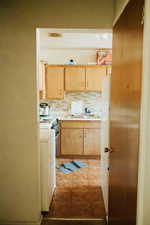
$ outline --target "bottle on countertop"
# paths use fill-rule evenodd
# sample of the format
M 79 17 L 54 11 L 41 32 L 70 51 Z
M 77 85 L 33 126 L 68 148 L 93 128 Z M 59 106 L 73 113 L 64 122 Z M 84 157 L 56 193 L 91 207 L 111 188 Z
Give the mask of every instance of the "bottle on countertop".
M 40 116 L 49 116 L 50 110 L 50 105 L 49 107 L 48 103 L 40 103 Z

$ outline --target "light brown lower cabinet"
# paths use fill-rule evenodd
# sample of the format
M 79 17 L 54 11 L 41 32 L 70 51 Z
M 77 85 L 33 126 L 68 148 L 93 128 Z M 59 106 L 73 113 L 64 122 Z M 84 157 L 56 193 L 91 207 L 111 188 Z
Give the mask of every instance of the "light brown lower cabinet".
M 83 154 L 83 129 L 61 129 L 61 155 L 79 155 Z
M 99 156 L 100 154 L 100 128 L 96 128 L 99 127 L 99 123 L 95 123 L 95 122 L 91 123 L 89 122 L 83 123 L 72 121 L 74 122 L 68 122 L 70 121 L 65 122 L 63 121 L 61 125 L 61 155 L 70 155 L 95 156 Z M 87 127 L 97 127 L 95 128 L 85 128 Z M 75 123 L 76 125 L 77 128 L 75 128 Z M 70 125 L 70 129 L 69 127 Z
M 100 129 L 84 129 L 84 155 L 100 155 Z

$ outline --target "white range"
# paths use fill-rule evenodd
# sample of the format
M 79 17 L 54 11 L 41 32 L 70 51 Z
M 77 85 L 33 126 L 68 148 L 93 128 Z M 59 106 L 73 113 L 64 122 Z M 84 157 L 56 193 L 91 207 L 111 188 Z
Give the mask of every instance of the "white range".
M 56 151 L 55 134 L 55 130 L 51 129 L 53 121 L 52 119 L 51 121 L 43 123 L 40 123 L 40 166 L 41 186 L 41 211 L 49 211 L 49 207 L 52 200 L 53 195 L 56 185 L 56 173 L 55 169 L 56 165 Z

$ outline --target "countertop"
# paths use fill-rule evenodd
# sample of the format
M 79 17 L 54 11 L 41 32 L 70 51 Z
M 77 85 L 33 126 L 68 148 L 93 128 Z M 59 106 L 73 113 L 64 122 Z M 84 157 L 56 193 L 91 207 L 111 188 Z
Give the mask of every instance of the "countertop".
M 89 121 L 87 120 L 92 121 L 99 121 L 104 120 L 99 116 L 95 116 L 85 115 L 79 116 L 81 115 L 77 116 L 79 115 L 72 116 L 74 115 L 58 115 L 60 114 L 54 115 L 54 114 L 48 117 L 44 117 L 43 119 L 43 122 L 40 122 L 40 124 L 42 124 L 46 123 L 47 120 L 47 123 L 51 123 L 52 124 L 56 119 L 61 120 L 80 120 L 84 121 L 82 120 Z
M 84 118 L 78 117 L 73 118 L 71 117 L 66 117 L 58 119 L 61 120 L 76 120 L 89 121 L 99 121 L 103 119 L 100 118 L 89 118 L 91 117 L 87 118 L 89 117 Z
M 53 123 L 56 119 L 57 118 L 51 118 L 47 117 L 45 118 L 41 118 L 44 120 L 40 120 L 40 129 L 50 128 L 49 129 L 51 128 Z

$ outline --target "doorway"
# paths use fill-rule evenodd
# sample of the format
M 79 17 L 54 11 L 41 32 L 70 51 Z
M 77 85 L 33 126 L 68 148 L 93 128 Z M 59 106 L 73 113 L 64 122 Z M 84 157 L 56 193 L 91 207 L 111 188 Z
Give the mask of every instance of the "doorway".
M 60 139 L 57 138 L 56 149 L 56 186 L 50 206 L 49 211 L 43 215 L 45 219 L 63 218 L 88 219 L 106 220 L 106 213 L 101 186 L 101 161 L 100 159 L 101 143 L 100 139 L 103 139 L 102 131 L 100 123 L 102 118 L 103 108 L 102 104 L 107 102 L 102 102 L 102 96 L 103 88 L 99 89 L 102 85 L 99 79 L 99 75 L 97 76 L 97 70 L 100 76 L 102 72 L 106 72 L 106 76 L 110 75 L 110 58 L 108 54 L 111 50 L 111 42 L 112 36 L 110 31 L 106 32 L 95 30 L 75 30 L 45 29 L 39 29 L 39 40 L 41 38 L 39 53 L 39 63 L 45 64 L 46 72 L 46 77 L 53 73 L 56 78 L 58 70 L 63 76 L 63 72 L 65 69 L 65 80 L 68 72 L 71 78 L 68 83 L 65 83 L 65 88 L 68 88 L 64 94 L 59 94 L 58 99 L 51 98 L 52 94 L 56 95 L 55 89 L 53 92 L 49 91 L 49 95 L 44 95 L 50 97 L 49 101 L 48 99 L 42 97 L 40 102 L 44 102 L 50 105 L 50 117 L 58 118 L 58 124 L 60 136 Z M 75 86 L 75 81 L 72 86 L 67 86 L 74 77 L 80 77 L 80 75 L 84 77 L 83 81 L 89 77 L 92 72 L 92 77 L 97 77 L 98 77 L 98 82 L 94 82 L 94 88 L 91 84 L 89 91 L 86 81 L 86 91 L 81 89 L 72 90 Z M 72 163 L 77 162 L 84 167 L 83 168 L 77 165 L 77 169 L 70 171 L 64 171 L 60 168 Z M 70 69 L 70 53 L 74 63 L 74 67 Z M 81 108 L 85 110 L 77 114 L 73 114 L 74 109 L 81 111 Z M 49 78 L 46 81 L 45 77 L 43 83 L 40 87 L 48 88 L 45 83 Z M 69 117 L 66 112 L 69 108 L 72 112 Z M 63 35 L 67 37 L 66 42 L 62 39 Z M 56 83 L 57 86 L 59 80 L 51 81 Z M 41 96 L 46 93 L 40 91 Z M 61 115 L 63 110 L 65 111 L 65 116 L 63 111 L 63 116 Z M 67 119 L 69 123 L 64 123 Z M 107 65 L 105 59 L 108 59 Z M 62 117 L 68 117 L 64 119 L 63 121 Z M 70 75 L 73 71 L 74 75 Z M 43 77 L 39 80 L 43 81 Z M 53 40 L 52 45 L 50 40 Z M 82 106 L 79 110 L 79 105 Z M 46 47 L 51 43 L 50 44 L 49 48 Z M 48 37 L 47 42 L 45 39 Z

